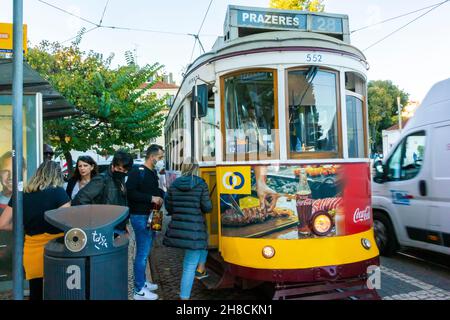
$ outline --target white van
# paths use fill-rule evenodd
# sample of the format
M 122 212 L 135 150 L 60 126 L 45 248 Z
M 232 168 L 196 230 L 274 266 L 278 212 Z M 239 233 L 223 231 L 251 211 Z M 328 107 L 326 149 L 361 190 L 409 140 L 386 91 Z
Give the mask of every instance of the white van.
M 382 255 L 391 255 L 401 246 L 421 248 L 447 254 L 450 254 L 450 78 L 434 85 L 430 90 L 422 103 L 405 127 L 398 142 L 384 160 L 375 162 L 375 175 L 372 185 L 372 200 L 375 236 L 379 248 Z

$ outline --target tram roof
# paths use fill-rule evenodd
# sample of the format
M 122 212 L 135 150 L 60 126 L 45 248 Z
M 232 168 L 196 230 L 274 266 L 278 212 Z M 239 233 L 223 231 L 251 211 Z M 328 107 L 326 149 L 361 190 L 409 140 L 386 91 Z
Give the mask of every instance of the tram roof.
M 342 53 L 346 53 L 362 61 L 366 62 L 366 58 L 362 51 L 353 46 L 335 38 L 325 35 L 299 31 L 273 31 L 271 32 L 259 33 L 240 38 L 227 42 L 223 42 L 223 37 L 219 37 L 214 48 L 210 51 L 198 57 L 188 68 L 184 76 L 185 78 L 193 71 L 202 65 L 217 59 L 221 56 L 231 55 L 236 52 L 256 50 L 262 52 L 267 49 L 286 47 L 291 47 L 296 48 L 301 47 L 314 49 L 319 48 L 333 52 Z M 299 42 L 301 40 L 301 46 Z
M 298 41 L 302 40 L 301 47 L 318 47 L 347 52 L 356 56 L 362 60 L 366 60 L 364 54 L 358 49 L 350 44 L 350 37 L 348 15 L 319 12 L 313 12 L 294 10 L 237 6 L 229 5 L 224 24 L 224 36 L 218 37 L 211 51 L 200 56 L 189 66 L 186 75 L 205 62 L 221 54 L 226 54 L 235 51 L 243 51 L 247 49 L 254 49 L 264 47 L 277 47 L 299 46 Z M 282 17 L 285 23 L 288 19 L 292 25 L 288 26 L 278 23 Z M 298 19 L 298 23 L 294 23 L 294 19 Z M 266 23 L 269 19 L 271 23 Z

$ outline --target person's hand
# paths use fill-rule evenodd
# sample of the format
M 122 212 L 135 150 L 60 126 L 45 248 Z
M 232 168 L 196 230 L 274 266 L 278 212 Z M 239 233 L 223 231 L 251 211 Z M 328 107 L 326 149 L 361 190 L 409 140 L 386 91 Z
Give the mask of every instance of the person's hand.
M 260 203 L 260 208 L 263 209 L 267 208 L 268 211 L 273 211 L 276 205 L 277 199 L 278 199 L 280 195 L 265 184 L 264 184 L 257 186 L 257 193 Z M 271 201 L 269 203 L 269 197 Z
M 152 200 L 150 201 L 158 206 L 161 206 L 163 202 L 163 199 L 161 197 L 153 196 L 152 195 Z

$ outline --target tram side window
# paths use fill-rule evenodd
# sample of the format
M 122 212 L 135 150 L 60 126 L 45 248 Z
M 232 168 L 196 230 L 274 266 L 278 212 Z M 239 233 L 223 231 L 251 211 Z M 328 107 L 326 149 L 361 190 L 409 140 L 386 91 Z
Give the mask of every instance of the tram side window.
M 270 71 L 259 71 L 255 72 L 247 72 L 227 77 L 224 80 L 224 85 L 225 139 L 225 148 L 226 160 L 250 160 L 271 159 L 277 157 L 277 150 L 275 150 L 275 143 L 277 127 L 276 118 L 277 107 L 275 101 L 274 91 L 275 86 L 274 73 Z
M 202 142 L 200 145 L 201 149 L 202 161 L 215 161 L 215 119 L 214 98 L 214 94 L 211 88 L 208 93 L 208 105 L 206 117 L 201 118 L 201 134 Z
M 349 158 L 363 158 L 365 155 L 365 148 L 364 143 L 365 139 L 364 130 L 364 123 L 363 102 L 356 97 L 351 95 L 347 95 L 346 98 L 347 125 L 348 154 Z
M 336 157 L 338 153 L 337 91 L 337 73 L 320 70 L 315 67 L 311 67 L 306 70 L 294 70 L 288 72 L 289 116 L 289 140 L 291 157 L 309 153 L 324 153 L 325 156 L 331 156 Z

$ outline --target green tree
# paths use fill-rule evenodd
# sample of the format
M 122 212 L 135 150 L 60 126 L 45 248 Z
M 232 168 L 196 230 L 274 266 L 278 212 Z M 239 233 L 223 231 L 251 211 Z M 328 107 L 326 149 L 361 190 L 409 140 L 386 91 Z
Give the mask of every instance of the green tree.
M 70 150 L 86 151 L 92 149 L 103 155 L 112 154 L 117 147 L 125 147 L 142 150 L 151 138 L 159 137 L 165 116 L 160 112 L 165 106 L 165 99 L 156 99 L 156 95 L 147 92 L 159 78 L 155 76 L 162 66 L 157 63 L 140 67 L 135 63 L 131 53 L 126 51 L 127 65 L 111 68 L 112 55 L 105 59 L 101 54 L 91 51 L 87 54 L 79 49 L 80 38 L 69 46 L 64 46 L 57 42 L 51 43 L 44 41 L 34 48 L 30 48 L 26 57 L 28 63 L 48 81 L 65 99 L 76 107 L 79 112 L 77 115 L 44 122 L 44 133 L 46 140 L 56 147 L 55 151 L 58 155 L 63 154 L 67 161 L 70 172 L 72 171 Z M 138 87 L 150 78 L 156 79 L 143 89 Z
M 299 10 L 319 12 L 323 12 L 324 10 L 323 0 L 270 0 L 270 2 L 269 6 L 272 8 L 284 9 L 293 10 Z
M 406 105 L 409 97 L 409 94 L 400 89 L 389 80 L 378 80 L 374 81 L 370 81 L 368 85 L 368 100 L 369 116 L 370 140 L 372 151 L 376 151 L 382 148 L 382 130 L 386 129 L 398 122 L 398 116 L 397 97 L 400 97 L 400 101 L 401 105 Z

